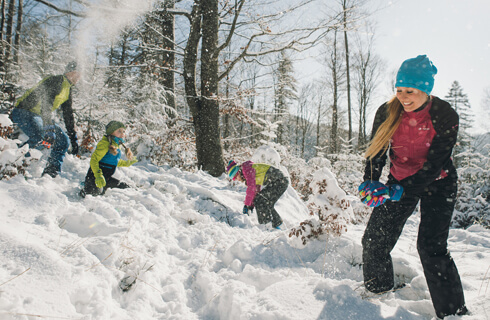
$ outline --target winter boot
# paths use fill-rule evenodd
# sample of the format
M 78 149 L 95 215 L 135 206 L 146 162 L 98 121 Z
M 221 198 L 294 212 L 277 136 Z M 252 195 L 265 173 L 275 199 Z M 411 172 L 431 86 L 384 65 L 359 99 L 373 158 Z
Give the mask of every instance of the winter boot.
M 46 175 L 46 174 L 52 177 L 53 178 L 57 177 L 57 176 L 59 172 L 57 168 L 56 167 L 49 164 L 45 167 L 45 168 L 42 174 L 42 176 Z
M 273 228 L 277 230 L 282 230 L 283 223 L 280 224 L 274 227 Z

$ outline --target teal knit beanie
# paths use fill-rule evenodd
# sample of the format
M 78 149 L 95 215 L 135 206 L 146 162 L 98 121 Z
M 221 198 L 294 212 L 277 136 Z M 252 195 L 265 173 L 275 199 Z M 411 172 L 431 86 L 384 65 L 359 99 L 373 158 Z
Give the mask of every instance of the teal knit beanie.
M 403 87 L 414 88 L 422 91 L 430 95 L 434 85 L 434 77 L 437 73 L 437 69 L 429 59 L 426 55 L 420 55 L 415 58 L 408 59 L 404 61 L 398 71 L 396 78 L 396 82 L 395 87 Z

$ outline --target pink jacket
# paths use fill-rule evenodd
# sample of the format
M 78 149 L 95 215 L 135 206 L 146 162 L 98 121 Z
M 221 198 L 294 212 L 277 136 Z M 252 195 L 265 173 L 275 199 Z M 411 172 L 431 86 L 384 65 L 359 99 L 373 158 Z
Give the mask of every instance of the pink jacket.
M 402 116 L 402 120 L 397 130 L 394 134 L 391 141 L 392 149 L 391 160 L 392 164 L 390 172 L 399 182 L 405 178 L 413 175 L 419 171 L 427 160 L 427 156 L 436 132 L 433 126 L 431 117 L 429 113 L 432 106 L 432 102 L 428 102 L 430 103 L 422 110 L 418 112 L 404 112 Z M 440 179 L 447 176 L 446 172 L 442 169 Z
M 246 181 L 247 188 L 246 192 L 246 196 L 244 204 L 248 206 L 253 206 L 255 197 L 258 192 L 260 192 L 262 186 L 265 180 L 265 176 L 267 171 L 270 167 L 270 165 L 264 164 L 255 164 L 251 161 L 245 161 L 241 166 L 241 170 L 244 177 Z

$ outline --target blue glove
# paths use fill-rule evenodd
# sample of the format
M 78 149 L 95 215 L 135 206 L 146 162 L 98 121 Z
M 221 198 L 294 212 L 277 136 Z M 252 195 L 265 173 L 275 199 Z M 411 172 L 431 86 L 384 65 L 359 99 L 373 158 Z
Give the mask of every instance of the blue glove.
M 389 190 L 389 197 L 388 199 L 392 201 L 399 201 L 402 197 L 404 193 L 404 189 L 401 185 L 395 184 L 388 186 Z
M 243 209 L 242 213 L 245 214 L 249 215 L 249 210 L 251 214 L 252 212 L 253 214 L 253 211 L 254 207 L 252 206 L 246 206 L 246 204 L 243 208 Z
M 378 181 L 368 180 L 362 183 L 358 188 L 359 194 L 363 203 L 371 207 L 377 207 L 385 203 L 388 197 L 384 197 L 389 195 L 389 188 L 385 185 Z
M 49 132 L 45 133 L 42 139 L 35 147 L 35 149 L 39 150 L 50 149 L 55 140 L 56 136 L 54 132 Z

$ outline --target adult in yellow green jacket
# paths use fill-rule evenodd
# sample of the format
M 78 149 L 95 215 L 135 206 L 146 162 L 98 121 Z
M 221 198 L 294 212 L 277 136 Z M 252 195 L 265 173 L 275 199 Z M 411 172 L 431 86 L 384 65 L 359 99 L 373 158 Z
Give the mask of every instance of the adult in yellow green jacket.
M 78 146 L 77 137 L 75 129 L 72 105 L 71 89 L 79 80 L 80 74 L 77 70 L 77 66 L 76 62 L 71 62 L 66 66 L 64 74 L 61 75 L 49 76 L 40 81 L 36 86 L 26 91 L 17 101 L 10 117 L 29 138 L 27 142 L 30 148 L 43 148 L 42 140 L 48 141 L 52 146 L 47 165 L 43 172 L 55 178 L 61 170 L 61 166 L 70 143 L 72 148 L 71 153 L 78 154 Z M 64 132 L 60 126 L 53 121 L 52 113 L 59 108 L 63 111 L 63 118 L 68 135 Z
M 110 121 L 106 127 L 106 134 L 98 143 L 96 149 L 91 156 L 90 167 L 85 178 L 84 187 L 80 192 L 80 196 L 84 197 L 88 194 L 95 195 L 104 194 L 108 188 L 118 188 L 122 189 L 130 187 L 129 185 L 112 177 L 117 167 L 128 167 L 137 162 L 133 157 L 131 151 L 127 148 L 126 155 L 129 160 L 121 160 L 122 154 L 120 147 L 124 142 L 125 132 L 125 128 L 124 124 L 118 121 Z

